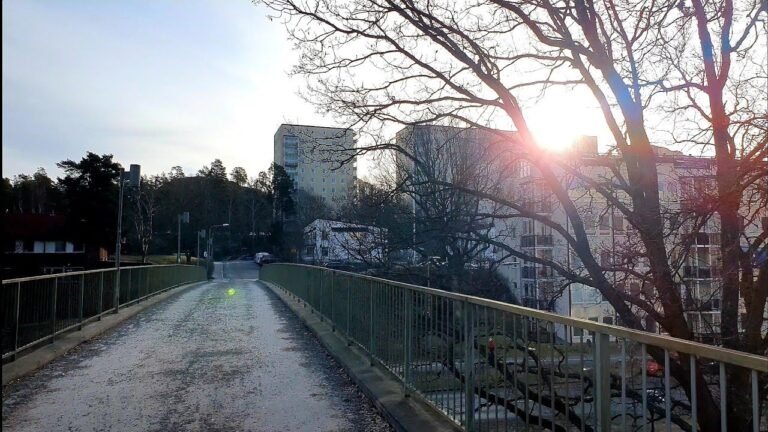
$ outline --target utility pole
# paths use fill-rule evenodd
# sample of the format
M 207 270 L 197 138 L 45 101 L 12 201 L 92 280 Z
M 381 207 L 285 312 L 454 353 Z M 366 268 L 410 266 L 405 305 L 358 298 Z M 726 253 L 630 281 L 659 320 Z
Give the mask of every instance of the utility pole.
M 181 226 L 182 222 L 185 223 L 189 223 L 189 212 L 184 212 L 177 215 L 178 228 L 177 233 L 177 252 L 176 263 L 180 265 L 181 241 Z
M 118 205 L 117 226 L 115 256 L 115 289 L 114 298 L 115 314 L 119 311 L 120 272 L 121 258 L 122 230 L 123 201 L 125 184 L 128 183 L 133 187 L 139 187 L 140 183 L 140 165 L 136 164 L 131 164 L 129 170 L 128 178 L 126 178 L 124 169 L 120 167 L 119 178 L 119 196 Z

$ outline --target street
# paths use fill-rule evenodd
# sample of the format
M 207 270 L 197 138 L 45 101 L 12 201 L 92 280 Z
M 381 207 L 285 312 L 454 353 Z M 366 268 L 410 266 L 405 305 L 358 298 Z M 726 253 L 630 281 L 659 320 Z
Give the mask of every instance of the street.
M 110 331 L 84 344 L 31 375 L 3 388 L 2 426 L 5 431 L 28 431 L 83 430 L 116 431 L 153 430 L 160 431 L 191 430 L 220 431 L 230 430 L 267 431 L 382 431 L 391 429 L 300 321 L 267 289 L 259 282 L 257 266 L 251 262 L 232 262 L 217 266 L 214 281 L 191 288 L 149 308 Z

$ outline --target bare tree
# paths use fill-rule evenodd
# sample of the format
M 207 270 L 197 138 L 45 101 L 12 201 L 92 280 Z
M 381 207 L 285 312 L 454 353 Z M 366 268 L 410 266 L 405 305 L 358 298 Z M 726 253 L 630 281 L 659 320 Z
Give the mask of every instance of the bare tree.
M 652 142 L 697 144 L 714 159 L 712 174 L 715 184 L 708 216 L 717 227 L 722 256 L 722 323 L 719 334 L 725 346 L 765 356 L 768 343 L 765 325 L 767 289 L 765 260 L 756 268 L 753 257 L 766 250 L 764 199 L 768 134 L 765 111 L 766 87 L 765 47 L 755 26 L 767 7 L 764 1 L 735 2 L 726 0 L 703 3 L 699 0 L 628 3 L 616 0 L 527 0 L 516 2 L 493 0 L 464 3 L 444 1 L 417 2 L 388 0 L 361 2 L 267 0 L 267 5 L 285 17 L 292 38 L 300 44 L 303 53 L 294 72 L 308 77 L 308 97 L 322 110 L 347 119 L 350 127 L 360 128 L 369 141 L 357 151 L 398 150 L 396 143 L 375 138 L 391 124 L 412 125 L 450 120 L 493 133 L 496 124 L 515 126 L 518 140 L 509 143 L 534 170 L 541 186 L 533 189 L 534 194 L 551 197 L 565 216 L 565 223 L 502 195 L 440 180 L 436 184 L 501 205 L 508 217 L 529 219 L 548 227 L 564 240 L 582 266 L 584 273 L 575 273 L 552 260 L 516 250 L 508 251 L 534 263 L 550 266 L 566 279 L 595 287 L 610 303 L 625 326 L 648 329 L 647 315 L 672 337 L 692 339 L 668 239 L 676 222 L 667 216 L 659 190 L 659 157 Z M 538 146 L 525 118 L 524 98 L 556 86 L 584 86 L 591 92 L 615 141 L 617 156 L 596 161 L 604 172 L 599 176 L 568 159 L 552 156 Z M 604 260 L 588 235 L 580 205 L 565 179 L 570 176 L 628 223 L 643 272 L 633 275 L 648 284 L 649 296 L 630 296 L 612 275 L 617 271 L 615 259 Z M 747 408 L 748 397 L 740 390 L 749 380 L 747 371 L 728 368 L 728 428 L 746 430 L 753 420 Z M 703 430 L 719 428 L 721 412 L 700 371 L 696 374 L 699 416 Z M 688 357 L 673 362 L 672 374 L 688 392 L 691 386 Z M 662 113 L 674 120 L 658 127 L 652 119 Z M 744 298 L 744 318 L 739 329 L 739 297 Z
M 160 175 L 146 176 L 142 176 L 141 187 L 131 193 L 130 198 L 133 204 L 132 215 L 136 237 L 138 241 L 141 252 L 141 262 L 145 264 L 147 258 L 154 234 L 154 218 L 158 211 L 160 205 L 159 198 L 159 192 L 162 187 L 168 184 L 169 180 L 164 173 Z

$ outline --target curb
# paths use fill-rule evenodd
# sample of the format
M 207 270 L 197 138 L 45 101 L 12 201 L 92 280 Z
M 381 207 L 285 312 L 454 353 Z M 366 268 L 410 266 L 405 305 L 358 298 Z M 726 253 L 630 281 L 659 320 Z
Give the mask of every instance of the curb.
M 46 365 L 57 358 L 65 354 L 82 343 L 96 337 L 113 328 L 147 308 L 188 289 L 209 281 L 200 281 L 176 287 L 152 296 L 145 300 L 126 307 L 121 307 L 117 314 L 105 314 L 100 321 L 94 321 L 83 326 L 82 330 L 70 332 L 57 337 L 54 342 L 40 347 L 17 359 L 2 366 L 2 385 L 5 386 L 11 382 L 25 376 Z
M 460 427 L 413 392 L 408 398 L 404 396 L 402 383 L 388 371 L 380 367 L 370 365 L 370 356 L 355 346 L 349 346 L 346 339 L 339 333 L 333 331 L 327 322 L 321 322 L 318 314 L 310 312 L 311 308 L 303 307 L 296 301 L 286 295 L 279 286 L 269 282 L 259 281 L 271 290 L 314 334 L 326 350 L 342 367 L 358 388 L 363 392 L 391 426 L 398 431 L 424 431 L 429 430 L 452 431 L 461 431 Z

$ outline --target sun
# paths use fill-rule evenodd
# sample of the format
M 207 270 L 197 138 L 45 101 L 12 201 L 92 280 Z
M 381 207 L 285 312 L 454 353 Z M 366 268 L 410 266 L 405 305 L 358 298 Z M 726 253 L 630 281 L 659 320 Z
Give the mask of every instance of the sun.
M 528 125 L 541 147 L 554 151 L 562 151 L 568 149 L 580 136 L 587 135 L 601 136 L 601 131 L 604 127 L 599 109 L 594 106 L 594 102 L 588 96 L 578 91 L 567 91 L 563 88 L 556 92 L 553 90 L 538 102 L 526 109 L 525 114 Z

